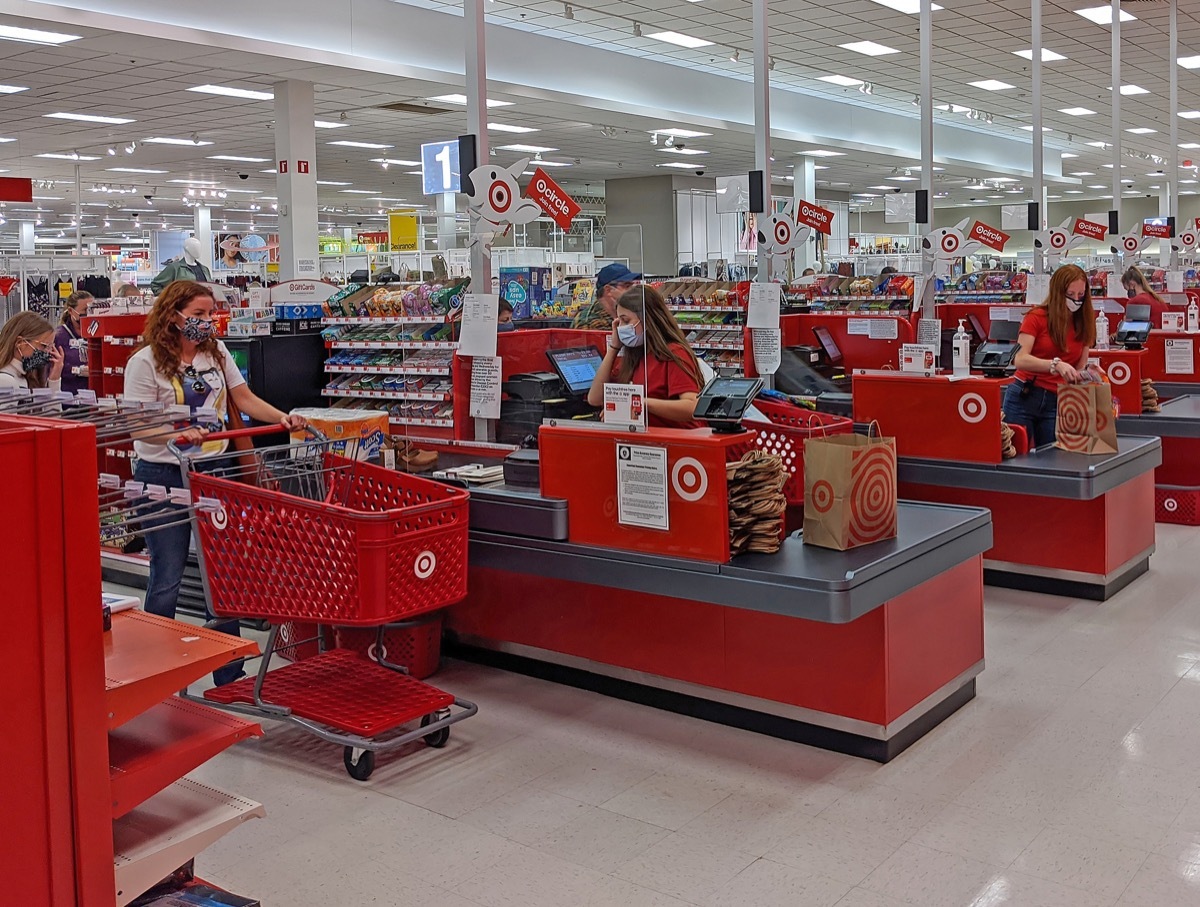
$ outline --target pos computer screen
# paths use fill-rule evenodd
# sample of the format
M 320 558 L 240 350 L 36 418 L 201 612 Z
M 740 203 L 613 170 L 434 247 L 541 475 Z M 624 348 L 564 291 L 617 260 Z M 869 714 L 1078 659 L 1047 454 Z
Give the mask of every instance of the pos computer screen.
M 593 347 L 570 348 L 546 350 L 546 354 L 554 370 L 562 380 L 569 394 L 573 396 L 581 396 L 588 393 L 602 360 L 601 354 Z

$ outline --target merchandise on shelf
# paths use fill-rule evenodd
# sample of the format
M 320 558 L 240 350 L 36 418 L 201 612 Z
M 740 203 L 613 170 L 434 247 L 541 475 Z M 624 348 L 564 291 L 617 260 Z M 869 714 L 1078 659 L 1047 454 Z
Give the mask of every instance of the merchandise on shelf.
M 517 268 L 501 268 L 499 276 L 500 286 L 500 295 L 512 305 L 514 319 L 525 319 L 539 316 L 543 309 L 549 305 L 553 286 L 553 270 L 547 267 L 521 267 Z
M 666 300 L 695 353 L 717 371 L 744 373 L 744 346 L 743 331 L 750 284 L 706 280 L 690 278 L 666 282 L 657 287 Z

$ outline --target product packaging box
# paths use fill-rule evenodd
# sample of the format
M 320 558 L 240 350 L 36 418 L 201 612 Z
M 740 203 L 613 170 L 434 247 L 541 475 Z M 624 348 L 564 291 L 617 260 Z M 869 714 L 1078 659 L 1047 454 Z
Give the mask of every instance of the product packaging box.
M 552 269 L 545 267 L 528 267 L 526 268 L 501 268 L 500 273 L 500 295 L 512 305 L 514 319 L 528 319 L 548 301 L 553 284 Z
M 320 318 L 324 315 L 324 307 L 322 303 L 288 303 L 274 305 L 274 314 L 277 319 L 294 320 Z
M 228 325 L 228 337 L 236 337 L 270 336 L 272 330 L 272 321 L 241 321 L 231 320 Z
M 276 335 L 291 335 L 319 333 L 323 328 L 323 322 L 319 319 L 278 319 L 271 323 L 271 334 Z
M 311 426 L 332 442 L 332 452 L 359 460 L 372 460 L 379 456 L 390 429 L 388 413 L 382 411 L 321 408 L 298 408 L 292 412 L 307 419 Z M 292 433 L 293 442 L 300 443 L 310 439 L 306 432 Z

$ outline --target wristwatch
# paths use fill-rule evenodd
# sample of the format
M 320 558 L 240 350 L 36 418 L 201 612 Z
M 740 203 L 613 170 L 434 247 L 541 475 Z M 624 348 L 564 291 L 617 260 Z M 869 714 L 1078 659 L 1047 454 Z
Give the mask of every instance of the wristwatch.
M 1061 364 L 1061 359 L 1058 357 L 1051 359 L 1050 374 L 1057 374 L 1059 365 Z

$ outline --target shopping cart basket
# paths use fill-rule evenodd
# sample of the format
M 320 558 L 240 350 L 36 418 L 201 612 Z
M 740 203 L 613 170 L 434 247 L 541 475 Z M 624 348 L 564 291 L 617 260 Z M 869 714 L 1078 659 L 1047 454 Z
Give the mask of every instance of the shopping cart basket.
M 323 626 L 384 627 L 458 602 L 466 594 L 467 492 L 342 456 L 331 451 L 334 443 L 313 432 L 301 443 L 198 456 L 173 444 L 193 500 L 220 501 L 217 511 L 192 513 L 208 606 L 220 618 L 260 618 L 273 623 L 257 674 L 207 691 L 202 698 L 235 712 L 294 723 L 324 740 L 343 746 L 346 770 L 361 781 L 373 772 L 376 752 L 395 749 L 421 738 L 432 747 L 445 746 L 451 725 L 476 713 L 478 707 L 410 677 L 401 666 L 343 649 L 326 649 L 324 631 L 320 632 L 319 655 L 270 671 L 272 654 L 296 640 L 279 642 L 280 622 L 300 621 Z M 279 433 L 279 425 L 208 435 L 209 442 Z M 420 720 L 420 728 L 407 730 L 403 726 Z

